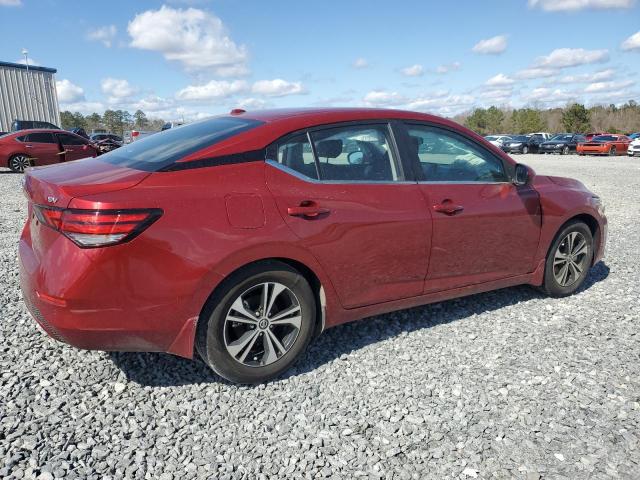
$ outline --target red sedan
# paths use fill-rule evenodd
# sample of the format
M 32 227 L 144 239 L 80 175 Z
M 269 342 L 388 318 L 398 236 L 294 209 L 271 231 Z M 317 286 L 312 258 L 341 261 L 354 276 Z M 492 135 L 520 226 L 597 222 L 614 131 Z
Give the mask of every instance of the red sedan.
M 34 319 L 54 338 L 84 349 L 167 352 L 189 358 L 198 354 L 218 373 L 231 381 L 252 383 L 278 376 L 298 358 L 313 337 L 329 327 L 369 316 L 519 284 L 532 284 L 553 296 L 569 295 L 581 286 L 591 266 L 603 257 L 607 227 L 601 200 L 577 180 L 538 175 L 474 133 L 453 122 L 430 115 L 403 111 L 362 109 L 239 111 L 150 136 L 92 160 L 27 170 L 24 187 L 29 200 L 29 214 L 19 245 L 22 291 Z
M 601 155 L 625 155 L 632 139 L 624 135 L 604 134 L 602 135 L 596 136 L 584 143 L 579 143 L 576 148 L 577 153 L 580 155 L 590 154 Z
M 16 172 L 23 172 L 28 166 L 36 166 L 47 165 L 90 157 L 94 157 L 98 154 L 96 148 L 86 139 L 69 131 L 46 129 L 33 129 L 29 130 L 22 130 L 7 134 L 0 137 L 0 166 L 5 166 Z

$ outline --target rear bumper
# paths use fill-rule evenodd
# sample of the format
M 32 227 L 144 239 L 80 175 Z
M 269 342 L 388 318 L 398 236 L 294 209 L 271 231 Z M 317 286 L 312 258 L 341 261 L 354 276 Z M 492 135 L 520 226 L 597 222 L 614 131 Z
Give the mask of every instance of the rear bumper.
M 114 271 L 107 256 L 103 265 L 85 255 L 83 250 L 69 248 L 70 242 L 62 236 L 48 248 L 41 259 L 31 246 L 28 227 L 19 243 L 20 282 L 24 300 L 29 311 L 38 324 L 54 339 L 82 349 L 113 351 L 133 351 L 166 352 L 189 358 L 193 358 L 193 345 L 198 312 L 187 313 L 188 300 L 170 294 L 171 284 L 167 284 L 165 291 L 151 291 L 147 289 L 157 283 L 143 267 L 133 261 L 129 270 L 120 268 Z

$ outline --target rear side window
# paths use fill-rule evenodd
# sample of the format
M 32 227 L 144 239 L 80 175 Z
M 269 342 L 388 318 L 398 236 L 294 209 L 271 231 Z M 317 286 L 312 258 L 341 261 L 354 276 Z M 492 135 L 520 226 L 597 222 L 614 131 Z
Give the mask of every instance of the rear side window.
M 318 180 L 318 174 L 311 145 L 308 140 L 307 134 L 305 133 L 293 137 L 278 146 L 277 157 L 279 163 L 307 177 Z
M 102 155 L 100 160 L 113 164 L 145 171 L 160 171 L 186 156 L 231 137 L 259 126 L 264 122 L 255 120 L 230 117 L 217 117 L 188 125 L 154 134 Z
M 57 143 L 52 133 L 39 132 L 35 133 L 31 133 L 27 135 L 26 140 L 27 142 L 40 143 L 44 143 L 53 144 Z

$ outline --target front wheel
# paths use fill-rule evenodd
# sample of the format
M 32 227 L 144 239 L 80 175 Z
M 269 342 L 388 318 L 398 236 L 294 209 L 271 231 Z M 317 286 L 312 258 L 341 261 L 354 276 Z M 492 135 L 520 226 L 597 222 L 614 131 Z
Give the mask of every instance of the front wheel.
M 307 280 L 298 272 L 284 263 L 274 261 L 255 266 L 231 277 L 221 291 L 211 297 L 203 309 L 198 326 L 196 346 L 201 357 L 216 373 L 233 382 L 249 384 L 261 383 L 279 375 L 289 368 L 306 348 L 313 334 L 315 324 L 316 308 L 315 297 Z
M 26 155 L 22 154 L 18 154 L 10 158 L 9 163 L 9 168 L 13 171 L 17 173 L 23 173 L 27 168 L 31 166 L 31 159 Z
M 558 233 L 549 251 L 546 261 L 545 267 L 544 282 L 542 288 L 549 295 L 555 297 L 562 297 L 574 293 L 582 284 L 586 278 L 593 258 L 593 236 L 588 226 L 582 222 L 577 221 L 568 224 Z
M 616 154 L 616 148 L 617 147 L 613 146 L 610 148 L 609 155 L 611 156 L 615 156 Z
M 564 155 L 568 155 L 570 152 L 570 150 L 568 146 L 565 146 L 562 150 L 562 154 Z
M 522 150 L 523 155 L 524 154 L 528 154 L 529 150 L 528 146 L 524 146 Z

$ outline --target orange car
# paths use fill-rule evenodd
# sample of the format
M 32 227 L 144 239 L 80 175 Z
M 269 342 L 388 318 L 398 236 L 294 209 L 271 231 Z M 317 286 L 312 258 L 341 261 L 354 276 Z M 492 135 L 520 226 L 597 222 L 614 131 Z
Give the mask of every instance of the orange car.
M 591 154 L 600 155 L 624 155 L 628 148 L 631 139 L 625 135 L 603 134 L 594 137 L 589 141 L 577 145 L 576 150 L 579 155 Z

